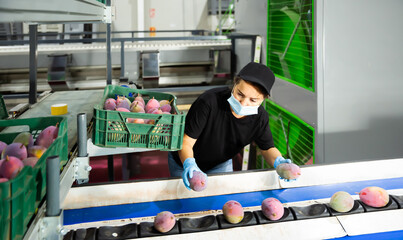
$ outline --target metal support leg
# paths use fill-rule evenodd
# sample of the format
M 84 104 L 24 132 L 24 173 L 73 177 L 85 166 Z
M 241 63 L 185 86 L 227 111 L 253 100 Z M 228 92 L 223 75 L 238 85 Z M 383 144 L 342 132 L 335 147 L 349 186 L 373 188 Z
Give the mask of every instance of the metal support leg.
M 106 37 L 107 63 L 107 85 L 113 84 L 112 83 L 112 76 L 111 51 L 111 25 L 112 24 L 108 23 L 106 25 Z M 107 0 L 106 2 L 106 6 L 111 6 L 111 0 Z
M 29 94 L 29 103 L 34 105 L 37 101 L 37 26 L 38 25 L 34 24 L 33 25 L 29 25 L 29 31 L 30 49 L 29 68 L 30 74 L 29 72 L 30 77 Z
M 121 41 L 121 62 L 120 60 L 121 64 L 121 75 L 120 75 L 122 79 L 125 75 L 125 61 L 124 57 L 125 59 L 124 50 L 124 41 Z

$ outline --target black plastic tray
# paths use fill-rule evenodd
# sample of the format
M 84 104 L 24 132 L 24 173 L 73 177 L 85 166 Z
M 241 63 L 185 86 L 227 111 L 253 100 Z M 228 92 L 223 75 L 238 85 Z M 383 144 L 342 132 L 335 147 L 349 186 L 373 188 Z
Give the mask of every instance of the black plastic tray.
M 235 227 L 246 226 L 254 225 L 258 224 L 257 220 L 253 212 L 247 211 L 249 212 L 244 212 L 244 217 L 242 221 L 236 224 L 229 223 L 225 218 L 223 214 L 217 215 L 217 219 L 219 224 L 219 227 L 223 229 Z
M 208 215 L 210 216 L 206 216 L 198 218 L 182 218 L 178 220 L 179 222 L 179 229 L 181 233 L 201 232 L 202 231 L 216 230 L 219 228 L 217 218 L 213 215 Z
M 295 217 L 296 220 L 307 219 L 324 217 L 328 217 L 331 215 L 330 214 L 325 204 L 312 204 L 312 205 L 300 207 L 294 206 L 296 207 L 290 207 L 290 210 L 294 213 Z
M 140 223 L 138 231 L 138 236 L 141 237 L 147 237 L 158 236 L 175 234 L 179 234 L 179 231 L 178 222 L 177 220 L 173 228 L 169 231 L 165 233 L 162 233 L 155 229 L 154 227 L 154 223 L 152 222 L 144 222 Z
M 285 207 L 283 216 L 279 219 L 274 221 L 269 219 L 265 216 L 261 210 L 253 212 L 255 214 L 259 224 L 263 224 L 280 222 L 296 220 L 293 214 L 290 210 L 289 208 Z
M 326 204 L 330 213 L 331 216 L 337 216 L 351 214 L 362 213 L 366 212 L 365 211 L 363 207 L 358 200 L 354 200 L 354 205 L 352 209 L 350 211 L 346 212 L 341 212 L 335 211 L 335 210 L 331 208 L 329 204 Z
M 137 238 L 138 236 L 137 226 L 139 226 L 135 223 L 131 223 L 133 224 L 129 224 L 121 226 L 108 226 L 100 227 L 97 232 L 97 240 L 117 240 L 126 239 Z

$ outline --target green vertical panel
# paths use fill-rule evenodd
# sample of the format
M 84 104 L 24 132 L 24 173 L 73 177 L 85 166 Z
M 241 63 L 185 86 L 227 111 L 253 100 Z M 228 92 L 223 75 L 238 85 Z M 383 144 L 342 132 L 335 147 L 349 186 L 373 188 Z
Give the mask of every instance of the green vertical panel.
M 286 110 L 280 106 L 269 100 L 266 100 L 266 110 L 269 114 L 269 122 L 274 141 L 275 146 L 285 158 L 290 158 L 294 163 L 298 165 L 313 164 L 314 160 L 314 128 L 309 125 L 295 115 Z M 257 159 L 257 168 L 268 168 L 268 165 L 259 156 Z
M 269 0 L 268 9 L 268 31 L 267 64 L 279 78 L 286 80 L 314 92 L 313 65 L 313 44 L 312 46 L 313 33 L 312 26 L 313 6 L 312 1 L 297 0 L 293 1 L 285 0 Z

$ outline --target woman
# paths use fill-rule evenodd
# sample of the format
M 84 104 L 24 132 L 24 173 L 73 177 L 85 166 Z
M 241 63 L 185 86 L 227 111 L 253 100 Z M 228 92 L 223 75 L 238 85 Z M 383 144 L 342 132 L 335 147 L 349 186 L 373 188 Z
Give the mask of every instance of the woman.
M 275 80 L 275 76 L 269 68 L 259 63 L 249 62 L 234 79 L 234 85 L 232 89 L 225 87 L 211 89 L 200 95 L 190 108 L 186 118 L 182 149 L 177 152 L 170 152 L 168 162 L 171 176 L 182 176 L 185 186 L 189 189 L 189 180 L 193 175 L 193 171 L 199 171 L 206 173 L 228 172 L 232 171 L 232 157 L 238 153 L 247 145 L 254 141 L 260 148 L 263 156 L 268 163 L 275 168 L 282 163 L 291 163 L 290 159 L 284 159 L 278 149 L 274 147 L 273 140 L 269 125 L 269 116 L 261 104 L 270 94 L 271 88 Z

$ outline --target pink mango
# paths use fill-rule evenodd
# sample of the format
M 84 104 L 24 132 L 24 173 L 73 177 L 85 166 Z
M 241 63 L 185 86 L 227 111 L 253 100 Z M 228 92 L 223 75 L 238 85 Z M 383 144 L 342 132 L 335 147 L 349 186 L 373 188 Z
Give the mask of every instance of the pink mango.
M 203 191 L 207 186 L 207 177 L 202 173 L 198 171 L 194 171 L 193 174 L 192 179 L 191 177 L 189 181 L 190 185 L 190 188 L 195 191 L 200 192 L 198 191 Z
M 230 200 L 225 203 L 222 209 L 225 219 L 230 223 L 235 224 L 241 222 L 244 216 L 244 213 L 242 205 L 238 202 L 233 200 Z
M 299 166 L 293 163 L 283 163 L 279 165 L 278 165 L 276 169 L 277 174 L 281 177 L 285 179 L 291 180 L 296 179 L 301 175 L 301 171 Z
M 176 221 L 175 217 L 172 212 L 167 211 L 163 211 L 163 212 L 158 213 L 154 220 L 154 228 L 160 232 L 163 233 L 169 232 L 175 225 Z
M 170 112 L 172 108 L 171 107 L 169 104 L 168 105 L 164 105 L 159 108 L 164 112 Z
M 6 148 L 7 144 L 1 141 L 0 142 L 0 156 L 1 154 L 5 148 Z
M 159 102 L 154 97 L 148 101 L 145 107 L 145 111 L 148 113 L 150 109 L 159 108 L 160 106 Z
M 367 187 L 363 189 L 359 192 L 359 197 L 362 202 L 367 205 L 373 207 L 382 207 L 386 206 L 389 202 L 389 195 L 386 190 L 382 188 L 374 186 L 370 187 Z
M 37 138 L 35 142 L 35 145 L 39 145 L 45 147 L 45 148 L 49 148 L 49 147 L 54 141 L 57 138 L 59 129 L 58 127 L 58 123 L 57 122 L 56 126 L 50 126 L 41 131 Z
M 116 102 L 116 108 L 125 108 L 129 110 L 130 108 L 131 103 L 130 100 L 125 97 L 119 96 L 118 95 Z
M 162 114 L 163 113 L 159 107 L 158 109 L 154 109 L 151 113 L 152 114 Z
M 8 180 L 7 178 L 0 178 L 0 183 L 5 182 L 9 181 Z
M 2 158 L 4 158 L 7 156 L 12 156 L 16 157 L 20 159 L 25 159 L 27 156 L 27 150 L 25 146 L 21 143 L 11 143 L 4 149 L 2 154 Z
M 39 159 L 36 157 L 27 157 L 29 158 L 24 158 L 26 159 L 22 160 L 24 166 L 29 166 L 34 167 L 36 163 L 37 163 Z
M 135 97 L 134 101 L 138 101 L 142 103 L 144 109 L 145 105 L 145 102 L 141 95 L 140 94 L 136 97 Z
M 24 166 L 21 160 L 16 157 L 12 156 L 7 156 L 6 155 L 5 160 L 1 166 L 0 173 L 1 176 L 8 179 L 12 179 L 15 178 L 22 169 Z
M 265 217 L 273 221 L 278 220 L 284 215 L 284 209 L 283 205 L 278 199 L 274 198 L 267 198 L 263 200 L 261 205 L 262 211 Z
M 125 112 L 130 112 L 128 109 L 124 108 L 117 108 L 116 111 Z
M 104 104 L 104 109 L 107 110 L 115 110 L 116 108 L 116 100 L 112 98 L 108 98 L 108 100 L 107 98 Z

